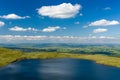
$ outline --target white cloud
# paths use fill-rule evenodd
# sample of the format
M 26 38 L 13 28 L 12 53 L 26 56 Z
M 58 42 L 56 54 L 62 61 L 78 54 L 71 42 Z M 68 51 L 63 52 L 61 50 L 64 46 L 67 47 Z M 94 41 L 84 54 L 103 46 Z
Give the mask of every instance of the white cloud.
M 9 41 L 18 40 L 27 40 L 25 41 L 32 40 L 42 40 L 47 37 L 45 36 L 28 36 L 24 35 L 26 36 L 16 35 L 0 35 L 0 39 L 5 39 Z
M 0 18 L 9 19 L 20 19 L 31 18 L 28 16 L 23 16 L 23 17 L 15 14 L 13 13 L 11 14 L 0 16 Z
M 81 5 L 77 4 L 73 5 L 70 3 L 63 3 L 59 5 L 49 6 L 42 6 L 42 7 L 38 9 L 38 13 L 43 16 L 47 16 L 53 18 L 63 18 L 61 19 L 65 18 L 69 18 L 73 17 L 78 13 L 79 13 L 80 8 L 81 10 Z
M 80 24 L 80 22 L 78 21 L 73 24 Z
M 88 25 L 84 25 L 83 28 L 88 28 Z
M 102 28 L 97 28 L 99 29 L 95 29 L 94 28 L 93 33 L 100 33 L 107 32 L 109 30 Z
M 28 31 L 41 32 L 55 32 L 57 30 L 65 30 L 67 28 L 65 27 L 61 28 L 60 26 L 51 27 L 50 25 L 49 27 L 42 29 L 44 30 L 40 30 L 35 28 L 30 28 L 32 27 L 25 28 L 17 26 L 13 26 L 15 27 L 9 28 L 10 31 Z
M 59 26 L 52 27 L 50 26 L 48 27 L 43 29 L 42 32 L 53 32 L 60 29 L 62 28 Z
M 103 39 L 115 39 L 115 37 L 105 36 L 101 36 L 98 38 Z
M 111 10 L 111 7 L 105 7 L 104 10 Z
M 6 24 L 2 21 L 0 21 L 0 27 L 4 26 Z
M 28 27 L 29 28 L 24 28 L 17 26 L 13 27 L 8 29 L 12 31 L 37 31 L 39 30 L 34 28 Z
M 116 25 L 120 24 L 118 21 L 114 20 L 110 21 L 105 19 L 100 19 L 102 20 L 95 21 L 90 23 L 88 26 L 109 26 Z
M 68 28 L 64 27 L 62 28 L 60 28 L 64 30 Z
M 120 43 L 119 40 L 120 42 L 120 37 L 105 36 L 94 36 L 84 37 L 70 36 L 43 36 L 39 35 L 35 36 L 31 36 L 23 35 L 24 36 L 20 35 L 0 35 L 0 44 L 1 42 L 4 43 L 8 42 L 11 43 L 30 43 L 28 42 L 33 43 L 31 42 L 35 43 L 39 43 L 42 42 L 43 43 L 47 43 L 48 41 L 52 43 L 95 43 L 93 44 L 98 43 Z
M 83 16 L 82 12 L 81 14 L 80 12 L 80 16 Z

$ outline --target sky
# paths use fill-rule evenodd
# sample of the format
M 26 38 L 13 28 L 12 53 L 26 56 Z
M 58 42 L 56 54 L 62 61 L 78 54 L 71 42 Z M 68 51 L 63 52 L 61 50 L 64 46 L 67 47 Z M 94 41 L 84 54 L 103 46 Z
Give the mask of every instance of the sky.
M 119 6 L 120 0 L 11 0 L 0 0 L 0 43 L 51 43 L 119 43 L 120 37 L 120 13 Z

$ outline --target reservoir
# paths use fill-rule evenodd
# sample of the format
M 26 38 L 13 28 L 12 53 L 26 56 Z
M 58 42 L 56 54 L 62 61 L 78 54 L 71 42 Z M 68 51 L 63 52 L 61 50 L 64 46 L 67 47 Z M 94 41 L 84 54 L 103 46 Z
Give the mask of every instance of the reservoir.
M 108 66 L 103 65 L 95 63 L 94 61 L 78 59 L 49 59 L 43 60 L 39 59 L 35 59 L 33 60 L 29 59 L 27 60 L 23 60 L 12 63 L 4 67 L 0 68 L 0 80 L 120 80 L 120 68 L 119 68 Z

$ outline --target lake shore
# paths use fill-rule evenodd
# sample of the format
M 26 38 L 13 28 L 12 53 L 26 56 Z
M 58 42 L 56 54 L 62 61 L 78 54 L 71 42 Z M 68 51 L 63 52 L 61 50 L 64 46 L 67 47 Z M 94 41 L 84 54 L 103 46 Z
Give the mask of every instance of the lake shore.
M 37 52 L 25 53 L 17 50 L 13 50 L 4 48 L 0 48 L 0 64 L 1 68 L 3 66 L 5 66 L 11 63 L 19 60 L 28 59 L 47 59 L 62 58 L 67 58 L 82 59 L 92 60 L 95 61 L 97 63 L 105 65 L 112 66 L 120 68 L 120 58 L 108 56 L 107 55 L 95 54 L 94 55 L 90 54 L 79 54 L 65 53 L 49 52 Z

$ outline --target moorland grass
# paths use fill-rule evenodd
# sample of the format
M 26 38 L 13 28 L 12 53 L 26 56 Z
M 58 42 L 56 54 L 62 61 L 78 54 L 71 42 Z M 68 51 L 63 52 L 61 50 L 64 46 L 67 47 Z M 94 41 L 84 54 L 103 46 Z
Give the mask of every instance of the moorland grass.
M 118 67 L 120 68 L 120 58 L 116 57 L 109 56 L 105 55 L 97 54 L 76 54 L 66 53 L 50 52 L 29 52 L 29 53 L 18 51 L 20 50 L 13 50 L 4 48 L 0 48 L 0 66 L 4 66 L 9 64 L 18 60 L 27 59 L 46 59 L 61 58 L 67 58 L 82 59 L 92 60 L 95 61 L 97 63 L 106 65 Z

